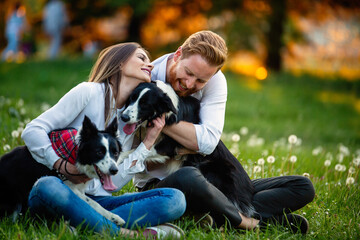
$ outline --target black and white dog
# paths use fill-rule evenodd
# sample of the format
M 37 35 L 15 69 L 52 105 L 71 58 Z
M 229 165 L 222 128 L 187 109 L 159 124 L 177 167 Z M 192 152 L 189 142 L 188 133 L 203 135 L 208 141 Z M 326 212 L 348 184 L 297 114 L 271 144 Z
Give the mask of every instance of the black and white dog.
M 2 156 L 0 160 L 0 192 L 4 193 L 0 200 L 0 216 L 11 216 L 14 221 L 20 211 L 25 211 L 28 207 L 27 202 L 30 191 L 36 181 L 43 176 L 58 176 L 57 172 L 34 160 L 26 146 L 21 146 Z M 117 130 L 118 126 L 116 118 L 104 131 L 99 131 L 89 118 L 85 116 L 82 126 L 76 134 L 76 144 L 78 148 L 77 152 L 76 165 L 80 173 L 87 175 L 90 178 L 98 178 L 103 185 L 114 186 L 109 175 L 115 175 L 118 171 L 116 163 L 121 151 L 121 145 L 118 139 L 118 134 Z M 85 191 L 88 183 L 75 184 L 66 179 L 65 182 L 74 192 L 78 196 L 85 201 L 103 216 L 116 224 L 121 225 L 125 223 L 123 219 L 117 215 L 110 212 L 93 200 L 85 195 Z
M 254 188 L 248 175 L 238 160 L 231 154 L 221 140 L 213 153 L 207 156 L 199 154 L 190 154 L 182 157 L 176 156 L 176 148 L 182 146 L 168 136 L 161 136 L 159 140 L 152 149 L 153 153 L 146 161 L 150 161 L 163 163 L 170 158 L 175 160 L 166 163 L 169 174 L 177 170 L 182 166 L 192 166 L 197 167 L 208 180 L 226 195 L 243 214 L 250 217 L 255 215 L 255 210 L 252 204 L 252 200 Z M 199 114 L 200 104 L 196 98 L 190 97 L 178 97 L 171 86 L 160 81 L 155 81 L 155 83 L 143 83 L 138 86 L 131 95 L 121 116 L 122 120 L 128 124 L 124 127 L 124 131 L 129 134 L 133 132 L 138 126 L 147 124 L 160 115 L 165 113 L 166 119 L 166 125 L 170 125 L 180 121 L 185 121 L 195 123 L 195 124 L 200 122 Z M 124 153 L 124 157 L 119 158 L 120 162 L 128 155 Z
M 190 96 L 190 97 L 179 98 L 173 90 L 171 86 L 161 81 L 156 81 L 152 83 L 141 83 L 134 90 L 127 101 L 126 106 L 120 117 L 126 124 L 123 129 L 126 134 L 130 134 L 141 127 L 148 126 L 156 118 L 165 113 L 165 119 L 166 125 L 171 125 L 180 121 L 185 121 L 195 123 L 199 123 L 200 121 L 199 115 L 200 107 L 199 101 L 195 98 Z M 167 160 L 167 173 L 169 174 L 179 169 L 182 165 L 182 161 L 171 159 L 176 156 L 177 148 L 182 146 L 171 138 L 165 135 L 161 135 L 157 140 L 155 145 L 151 150 L 152 153 L 147 157 L 146 161 L 150 161 L 160 163 L 165 163 Z M 120 164 L 132 151 L 122 153 L 119 159 Z

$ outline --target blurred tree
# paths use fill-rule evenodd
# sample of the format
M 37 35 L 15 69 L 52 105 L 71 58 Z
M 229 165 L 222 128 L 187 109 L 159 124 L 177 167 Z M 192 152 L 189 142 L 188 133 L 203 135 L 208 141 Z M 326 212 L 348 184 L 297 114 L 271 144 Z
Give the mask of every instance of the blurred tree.
M 128 28 L 128 35 L 125 41 L 133 41 L 140 42 L 141 25 L 143 23 L 155 0 L 144 0 L 140 1 L 130 0 L 80 0 L 76 1 L 66 0 L 72 13 L 72 25 L 83 25 L 91 18 L 98 18 L 111 16 L 121 7 L 128 7 L 129 11 L 132 11 Z
M 269 28 L 265 35 L 266 37 L 267 55 L 265 62 L 266 66 L 270 69 L 277 71 L 281 70 L 281 50 L 284 45 L 282 40 L 284 31 L 284 25 L 286 21 L 286 0 L 270 0 L 269 2 L 271 6 L 272 12 L 268 17 Z

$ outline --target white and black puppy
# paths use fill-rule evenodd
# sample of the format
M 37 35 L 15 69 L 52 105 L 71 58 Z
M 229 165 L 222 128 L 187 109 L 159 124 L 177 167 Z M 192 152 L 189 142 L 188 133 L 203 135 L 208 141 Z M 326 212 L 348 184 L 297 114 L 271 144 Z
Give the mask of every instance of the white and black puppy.
M 104 131 L 99 131 L 86 115 L 82 126 L 77 133 L 75 146 L 77 146 L 76 166 L 80 173 L 87 175 L 90 178 L 99 178 L 105 189 L 111 190 L 115 187 L 111 180 L 110 175 L 115 175 L 118 171 L 116 163 L 121 151 L 121 145 L 118 139 L 117 122 L 116 117 L 113 121 Z M 15 219 L 20 211 L 26 211 L 28 196 L 33 185 L 41 176 L 59 176 L 55 170 L 51 170 L 44 165 L 34 160 L 26 146 L 21 146 L 2 156 L 0 160 L 0 191 L 6 194 L 0 198 L 0 216 L 11 216 Z M 82 199 L 85 201 L 103 216 L 118 225 L 121 225 L 125 223 L 123 219 L 117 215 L 110 212 L 93 200 L 85 195 L 85 190 L 89 182 L 80 184 L 75 184 L 67 180 L 63 181 Z
M 149 161 L 162 163 L 169 159 L 166 165 L 166 169 L 169 174 L 177 170 L 182 166 L 193 166 L 199 169 L 206 179 L 226 195 L 242 213 L 249 217 L 255 215 L 255 210 L 252 204 L 254 189 L 253 185 L 248 175 L 236 157 L 232 155 L 221 140 L 219 142 L 214 151 L 209 155 L 205 156 L 201 154 L 193 154 L 178 156 L 175 149 L 182 146 L 166 135 L 161 135 L 152 151 L 153 153 L 144 161 Z M 200 104 L 198 100 L 192 97 L 178 97 L 171 86 L 160 81 L 156 81 L 156 83 L 143 83 L 138 86 L 131 95 L 121 116 L 122 120 L 128 124 L 124 128 L 125 133 L 130 134 L 141 125 L 145 125 L 163 113 L 166 117 L 166 125 L 170 125 L 176 122 L 183 121 L 191 122 L 196 124 L 200 122 L 199 112 L 200 110 Z M 124 152 L 119 159 L 120 163 L 129 154 Z
M 142 83 L 133 91 L 128 100 L 125 108 L 121 115 L 121 118 L 126 124 L 123 129 L 126 134 L 131 134 L 141 126 L 144 127 L 151 125 L 152 120 L 164 114 L 165 116 L 165 125 L 171 125 L 180 121 L 184 121 L 191 122 L 196 124 L 200 122 L 199 114 L 200 108 L 200 102 L 192 96 L 179 98 L 171 86 L 161 81 L 156 81 L 151 83 Z M 162 134 L 157 140 L 154 146 L 151 150 L 152 152 L 145 161 L 148 161 L 162 163 L 176 155 L 176 148 L 182 146 L 171 138 Z M 173 161 L 167 164 L 168 173 L 174 172 L 181 167 L 181 161 Z M 123 153 L 119 159 L 119 163 L 125 159 L 131 151 L 126 153 Z

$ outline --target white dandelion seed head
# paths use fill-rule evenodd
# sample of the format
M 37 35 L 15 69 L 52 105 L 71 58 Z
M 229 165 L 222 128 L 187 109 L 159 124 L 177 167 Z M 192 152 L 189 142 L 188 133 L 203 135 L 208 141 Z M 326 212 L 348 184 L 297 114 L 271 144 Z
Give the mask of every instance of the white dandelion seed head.
M 335 166 L 335 170 L 341 172 L 342 172 L 346 171 L 346 166 L 341 164 L 336 164 Z
M 349 156 L 350 154 L 349 148 L 345 146 L 342 144 L 340 144 L 339 149 L 340 154 L 341 153 L 345 156 Z
M 264 145 L 265 141 L 263 138 L 257 138 L 256 140 L 256 144 L 257 146 L 261 146 Z
M 13 130 L 11 134 L 13 138 L 17 138 L 21 135 L 20 134 L 17 130 Z
M 301 138 L 297 138 L 297 140 L 295 144 L 297 146 L 301 146 L 302 142 L 302 139 Z
M 353 160 L 353 164 L 358 167 L 360 164 L 360 157 L 355 158 Z
M 231 138 L 233 142 L 239 142 L 240 140 L 240 135 L 235 133 L 236 134 L 233 134 Z
M 320 146 L 316 147 L 316 148 L 312 150 L 312 155 L 316 156 L 320 154 L 323 150 L 324 149 Z
M 354 183 L 355 181 L 356 180 L 352 177 L 348 177 L 346 180 L 346 185 L 350 185 Z
M 240 132 L 241 135 L 247 135 L 248 133 L 248 128 L 246 127 L 241 127 Z
M 356 171 L 356 170 L 352 165 L 351 168 L 350 166 L 348 171 L 350 174 L 354 174 Z
M 26 109 L 25 108 L 21 108 L 20 110 L 20 114 L 23 115 L 27 114 L 26 113 Z
M 260 165 L 264 165 L 265 161 L 264 158 L 259 158 L 261 159 L 258 159 L 257 163 Z
M 11 148 L 9 144 L 5 144 L 3 147 L 3 150 L 7 152 L 7 150 L 8 152 Z
M 357 149 L 355 152 L 356 155 L 359 156 L 360 156 L 360 149 Z
M 275 157 L 271 155 L 272 156 L 268 156 L 267 158 L 267 162 L 270 163 L 270 164 L 275 162 Z
M 46 103 L 42 103 L 40 108 L 42 112 L 46 111 L 47 110 L 51 107 L 50 104 Z
M 307 178 L 310 178 L 310 174 L 308 173 L 303 173 L 303 176 Z
M 324 164 L 327 168 L 328 167 L 331 165 L 331 160 L 325 160 Z
M 293 154 L 290 158 L 290 162 L 295 163 L 297 161 L 297 157 L 294 155 Z
M 291 144 L 296 144 L 297 140 L 297 136 L 295 135 L 290 135 L 288 138 L 288 142 Z
M 261 167 L 259 166 L 255 166 L 253 170 L 254 173 L 259 173 L 261 171 Z

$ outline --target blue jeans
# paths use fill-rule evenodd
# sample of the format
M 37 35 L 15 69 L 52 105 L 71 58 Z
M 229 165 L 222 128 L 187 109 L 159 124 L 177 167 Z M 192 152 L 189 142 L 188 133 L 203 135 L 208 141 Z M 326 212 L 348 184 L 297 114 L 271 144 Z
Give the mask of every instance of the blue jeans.
M 28 201 L 29 209 L 32 214 L 53 218 L 57 218 L 64 217 L 65 220 L 69 221 L 72 226 L 79 226 L 92 229 L 97 232 L 108 230 L 115 234 L 121 229 L 115 224 L 108 220 L 98 213 L 84 201 L 74 194 L 72 190 L 59 179 L 55 177 L 49 176 L 40 178 L 34 185 L 30 193 Z M 89 196 L 105 208 L 123 218 L 126 222 L 123 227 L 131 229 L 135 227 L 152 226 L 177 219 L 185 212 L 186 204 L 184 195 L 180 190 L 169 188 L 161 188 L 138 193 L 129 193 L 119 196 Z

